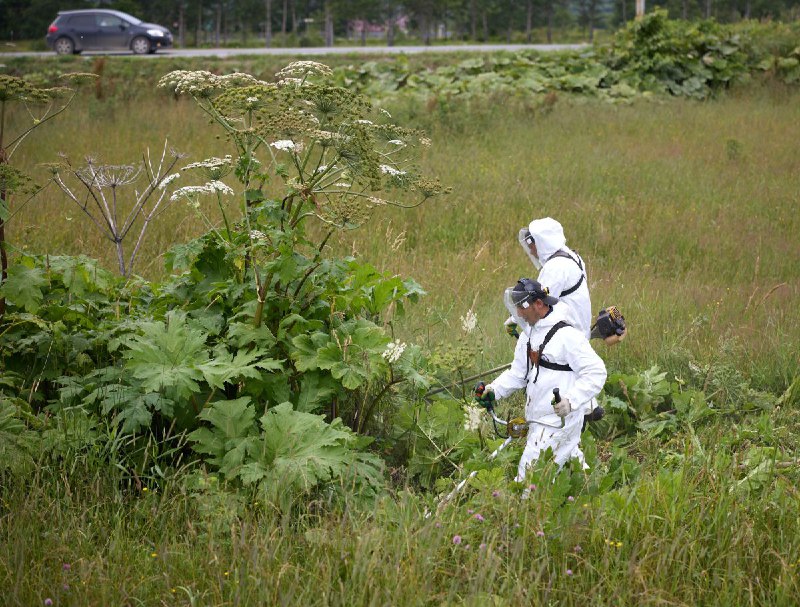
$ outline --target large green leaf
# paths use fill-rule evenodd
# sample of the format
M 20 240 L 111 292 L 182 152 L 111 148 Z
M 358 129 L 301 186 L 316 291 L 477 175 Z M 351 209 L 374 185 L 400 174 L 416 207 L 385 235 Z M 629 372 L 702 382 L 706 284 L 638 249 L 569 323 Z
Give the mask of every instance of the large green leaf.
M 7 279 L 0 285 L 0 296 L 5 297 L 9 303 L 30 313 L 36 313 L 44 298 L 43 288 L 47 283 L 44 269 L 33 266 L 33 260 L 24 257 L 20 262 L 9 267 Z
M 175 313 L 169 315 L 167 322 L 155 322 L 141 324 L 142 334 L 131 337 L 126 343 L 128 349 L 125 353 L 126 367 L 137 379 L 141 380 L 144 389 L 156 392 L 163 390 L 179 399 L 184 399 L 200 391 L 199 381 L 204 379 L 202 367 L 208 360 L 209 356 L 205 344 L 207 334 L 188 323 L 185 315 Z

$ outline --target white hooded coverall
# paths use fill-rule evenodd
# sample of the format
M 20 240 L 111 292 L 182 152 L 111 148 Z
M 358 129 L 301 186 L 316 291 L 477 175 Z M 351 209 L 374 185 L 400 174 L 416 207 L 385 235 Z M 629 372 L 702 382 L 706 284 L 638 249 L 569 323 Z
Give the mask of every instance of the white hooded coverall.
M 569 322 L 585 334 L 586 338 L 590 338 L 592 319 L 592 311 L 585 264 L 578 254 L 567 247 L 563 229 L 559 222 L 548 217 L 532 221 L 528 228 L 535 241 L 538 256 L 538 260 L 533 257 L 527 246 L 523 242 L 523 247 L 535 266 L 541 269 L 537 279 L 540 284 L 549 288 L 550 294 L 558 298 L 560 304 L 564 304 L 568 309 Z M 583 276 L 582 284 L 573 292 L 564 296 L 562 293 L 577 284 Z M 571 257 L 552 256 L 560 250 Z M 579 260 L 584 270 L 575 262 Z
M 528 343 L 534 352 L 538 351 L 548 331 L 559 321 L 566 320 L 566 307 L 559 303 L 552 308 L 551 312 L 532 327 L 524 328 L 518 340 L 512 365 L 486 387 L 493 389 L 497 399 L 503 399 L 518 389 L 526 388 L 525 417 L 527 421 L 540 421 L 556 428 L 530 423 L 526 446 L 519 462 L 517 480 L 523 482 L 527 466 L 539 458 L 540 454 L 548 448 L 552 448 L 556 463 L 560 466 L 573 457 L 583 462 L 583 454 L 579 446 L 583 417 L 583 406 L 596 396 L 604 385 L 607 374 L 603 361 L 594 351 L 581 331 L 569 326 L 559 329 L 544 347 L 542 358 L 553 363 L 568 364 L 572 371 L 556 370 L 540 367 L 537 379 L 536 369 L 528 359 Z M 561 397 L 569 399 L 574 410 L 565 417 L 565 428 L 559 430 L 560 419 L 555 413 L 551 403 L 555 386 L 559 388 Z

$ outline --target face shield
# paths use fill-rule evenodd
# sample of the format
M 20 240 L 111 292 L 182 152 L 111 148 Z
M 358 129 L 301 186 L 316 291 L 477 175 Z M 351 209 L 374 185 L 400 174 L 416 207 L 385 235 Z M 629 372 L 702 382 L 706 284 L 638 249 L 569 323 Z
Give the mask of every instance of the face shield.
M 525 253 L 531 261 L 534 266 L 537 270 L 541 270 L 542 265 L 537 257 L 533 255 L 530 249 L 530 245 L 533 241 L 533 237 L 527 227 L 520 229 L 518 236 L 518 240 Z
M 529 328 L 529 324 L 519 315 L 515 299 L 514 288 L 510 287 L 504 291 L 504 299 L 503 297 L 504 304 L 514 321 L 521 329 L 526 330 Z

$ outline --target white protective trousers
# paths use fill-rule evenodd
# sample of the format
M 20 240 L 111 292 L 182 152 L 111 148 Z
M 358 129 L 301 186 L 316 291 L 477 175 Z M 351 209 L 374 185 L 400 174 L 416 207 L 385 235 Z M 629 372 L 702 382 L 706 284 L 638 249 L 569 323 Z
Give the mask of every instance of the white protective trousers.
M 561 466 L 573 457 L 583 462 L 583 455 L 579 445 L 583 419 L 583 407 L 599 393 L 605 382 L 607 374 L 603 361 L 594 351 L 582 332 L 569 325 L 558 330 L 544 348 L 542 358 L 550 362 L 569 365 L 572 370 L 555 370 L 541 367 L 537 370 L 529 361 L 528 344 L 533 352 L 538 351 L 548 331 L 559 321 L 569 321 L 565 306 L 559 303 L 554 306 L 551 312 L 532 327 L 525 328 L 517 342 L 514 359 L 511 366 L 486 387 L 494 390 L 497 399 L 502 399 L 519 389 L 526 388 L 525 417 L 527 421 L 538 421 L 551 426 L 559 426 L 560 420 L 552 406 L 553 388 L 559 388 L 561 397 L 569 399 L 573 411 L 565 417 L 565 428 L 556 428 L 530 423 L 526 446 L 519 462 L 517 480 L 523 481 L 528 464 L 538 459 L 542 452 L 549 448 L 553 450 L 556 463 Z

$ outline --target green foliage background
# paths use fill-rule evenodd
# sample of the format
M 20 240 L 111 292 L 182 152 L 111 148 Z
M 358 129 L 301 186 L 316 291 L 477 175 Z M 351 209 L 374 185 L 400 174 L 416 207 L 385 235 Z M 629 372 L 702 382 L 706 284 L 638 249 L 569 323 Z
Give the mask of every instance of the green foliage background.
M 243 290 L 218 278 L 241 270 L 183 208 L 175 207 L 149 235 L 146 273 L 157 281 L 122 281 L 101 266 L 114 267 L 112 253 L 50 189 L 8 224 L 16 264 L 5 290 L 17 307 L 13 323 L 4 325 L 0 418 L 2 477 L 2 576 L 11 604 L 114 604 L 134 600 L 172 604 L 585 604 L 587 595 L 600 604 L 794 604 L 798 598 L 797 413 L 798 397 L 797 185 L 798 95 L 770 63 L 767 74 L 736 69 L 751 82 L 710 71 L 700 103 L 682 70 L 702 69 L 696 60 L 664 71 L 624 42 L 638 33 L 622 34 L 615 56 L 639 83 L 625 103 L 599 103 L 608 96 L 548 85 L 538 95 L 477 86 L 487 66 L 504 81 L 529 59 L 460 59 L 419 76 L 447 88 L 401 87 L 386 105 L 395 120 L 426 128 L 434 142 L 419 163 L 455 191 L 412 211 L 381 207 L 363 228 L 330 237 L 336 256 L 356 255 L 328 265 L 313 288 L 353 315 L 333 323 L 324 304 L 295 333 L 280 333 L 280 307 L 269 331 L 253 331 Z M 512 347 L 500 326 L 505 314 L 498 296 L 515 279 L 532 271 L 515 240 L 518 227 L 544 214 L 561 219 L 571 244 L 589 261 L 593 305 L 619 304 L 631 327 L 629 339 L 612 350 L 600 348 L 611 373 L 601 402 L 609 414 L 583 436 L 590 471 L 556 471 L 546 458 L 530 473 L 528 499 L 521 499 L 523 486 L 509 482 L 521 447 L 513 444 L 492 461 L 487 455 L 500 444 L 487 426 L 466 432 L 459 389 L 429 403 L 415 399 L 425 389 L 507 361 Z M 20 151 L 19 166 L 39 177 L 55 148 L 93 149 L 111 162 L 126 162 L 145 145 L 184 141 L 193 161 L 219 153 L 221 145 L 183 99 L 141 97 L 132 79 L 83 95 L 82 105 Z M 268 378 L 290 358 L 307 377 L 300 392 Z M 393 370 L 408 380 L 395 386 L 382 354 L 389 339 L 409 344 Z M 363 428 L 352 414 L 388 385 L 392 394 Z M 437 511 L 440 496 L 471 470 L 477 474 L 454 503 Z M 676 26 L 654 17 L 651 44 L 668 48 Z M 342 406 L 344 425 L 318 405 L 344 386 Z M 347 360 L 335 342 L 349 335 L 360 350 L 359 360 Z M 177 238 L 191 243 L 168 254 L 169 266 L 189 273 L 167 276 L 160 261 Z M 459 320 L 470 308 L 478 313 L 478 332 L 465 334 Z M 115 136 L 100 141 L 86 135 L 99 122 L 112 125 Z M 303 238 L 316 243 L 324 234 L 311 226 Z M 548 63 L 578 70 L 580 59 Z M 133 68 L 109 61 L 108 72 Z M 353 68 L 342 68 L 335 77 L 352 78 Z

